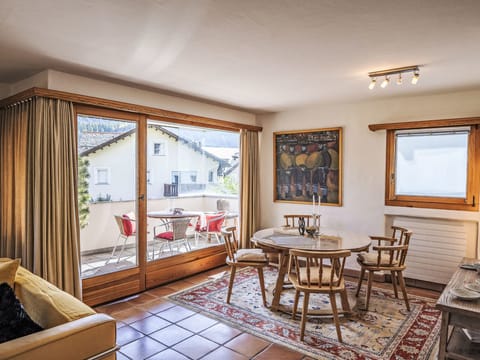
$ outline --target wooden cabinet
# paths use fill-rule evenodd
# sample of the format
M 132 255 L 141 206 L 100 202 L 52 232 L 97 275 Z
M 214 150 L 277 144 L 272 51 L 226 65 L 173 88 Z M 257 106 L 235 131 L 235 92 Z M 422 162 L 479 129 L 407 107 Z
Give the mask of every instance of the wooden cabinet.
M 462 328 L 480 331 L 480 299 L 471 301 L 457 299 L 452 294 L 450 290 L 454 288 L 461 288 L 466 283 L 473 282 L 480 278 L 476 271 L 459 268 L 454 274 L 439 298 L 437 302 L 436 307 L 442 311 L 442 317 L 439 348 L 438 359 L 449 359 L 470 360 L 480 359 L 480 344 L 471 342 L 464 333 Z M 479 259 L 474 259 L 464 258 L 462 263 L 470 263 L 479 262 Z

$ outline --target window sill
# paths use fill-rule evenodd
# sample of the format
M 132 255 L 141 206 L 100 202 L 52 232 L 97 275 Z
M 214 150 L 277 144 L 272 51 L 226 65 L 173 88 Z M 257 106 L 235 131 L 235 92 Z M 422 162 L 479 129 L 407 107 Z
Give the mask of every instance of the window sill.
M 428 218 L 444 219 L 451 220 L 458 220 L 479 222 L 480 218 L 480 215 L 478 211 L 470 211 L 448 210 L 437 209 L 419 208 L 408 207 L 394 206 L 384 206 L 384 215 L 408 216 Z

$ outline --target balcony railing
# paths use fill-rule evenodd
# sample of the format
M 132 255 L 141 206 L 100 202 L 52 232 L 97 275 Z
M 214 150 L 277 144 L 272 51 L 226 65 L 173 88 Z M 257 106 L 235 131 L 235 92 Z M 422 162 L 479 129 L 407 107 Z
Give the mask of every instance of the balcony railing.
M 178 197 L 178 184 L 164 184 L 164 197 Z
M 182 194 L 192 192 L 204 191 L 206 188 L 206 184 L 192 183 L 190 184 L 179 184 L 179 192 Z

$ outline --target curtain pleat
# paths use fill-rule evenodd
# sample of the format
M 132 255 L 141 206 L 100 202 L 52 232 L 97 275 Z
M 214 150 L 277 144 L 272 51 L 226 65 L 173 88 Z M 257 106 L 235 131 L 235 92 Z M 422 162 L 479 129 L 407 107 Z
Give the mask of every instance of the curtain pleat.
M 32 108 L 32 101 L 27 101 L 12 107 L 0 109 L 0 166 L 1 170 L 0 183 L 0 252 L 1 256 L 13 258 L 23 258 L 23 244 L 25 240 L 26 222 L 25 210 L 26 188 L 26 153 L 27 131 L 28 123 L 30 120 Z
M 26 103 L 28 108 L 15 112 L 23 115 L 2 117 L 2 138 L 14 136 L 9 131 L 3 134 L 5 123 L 14 122 L 13 126 L 21 127 L 26 135 L 17 145 L 21 150 L 16 153 L 11 151 L 5 155 L 12 161 L 23 162 L 24 182 L 22 189 L 23 194 L 17 198 L 2 197 L 2 210 L 11 203 L 22 213 L 24 222 L 18 236 L 13 237 L 8 234 L 4 237 L 3 223 L 9 223 L 17 220 L 7 218 L 2 223 L 2 256 L 21 257 L 23 266 L 69 293 L 81 298 L 80 260 L 80 247 L 77 198 L 77 149 L 73 103 L 60 100 L 38 97 Z M 2 162 L 2 169 L 7 168 L 7 174 L 2 175 L 1 193 L 14 189 L 10 179 L 15 174 Z M 8 249 L 12 247 L 18 249 L 15 253 Z M 24 103 L 11 108 L 22 107 Z M 2 151 L 4 146 L 2 141 Z M 17 183 L 16 179 L 12 182 Z
M 259 150 L 259 139 L 257 131 L 241 130 L 240 135 L 240 157 L 241 161 L 240 176 L 240 241 L 241 248 L 247 248 L 251 247 L 250 240 L 254 233 L 258 228 L 260 212 L 259 209 L 259 172 L 258 168 Z

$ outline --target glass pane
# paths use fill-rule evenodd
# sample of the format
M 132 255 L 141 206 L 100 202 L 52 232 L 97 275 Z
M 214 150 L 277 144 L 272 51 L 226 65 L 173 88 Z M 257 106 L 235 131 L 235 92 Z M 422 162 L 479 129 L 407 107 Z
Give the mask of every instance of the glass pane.
M 147 211 L 147 259 L 150 261 L 181 254 L 210 246 L 217 246 L 223 242 L 220 231 L 223 226 L 236 224 L 238 219 L 239 167 L 239 133 L 192 127 L 182 127 L 155 121 L 149 121 L 147 132 L 147 196 L 148 200 Z
M 396 195 L 405 195 L 462 198 L 466 198 L 468 146 L 468 133 L 431 133 L 432 134 L 396 135 Z
M 135 122 L 116 120 L 83 115 L 79 115 L 77 120 L 78 130 L 78 151 L 79 161 L 78 178 L 80 222 L 81 230 L 80 234 L 81 248 L 81 269 L 83 278 L 100 275 L 137 266 L 136 209 L 136 149 L 137 135 Z

